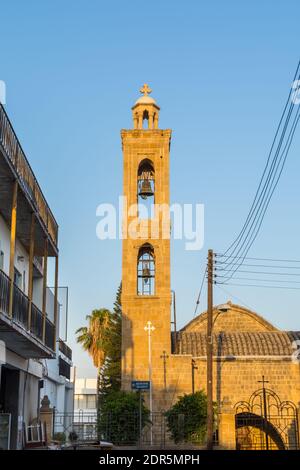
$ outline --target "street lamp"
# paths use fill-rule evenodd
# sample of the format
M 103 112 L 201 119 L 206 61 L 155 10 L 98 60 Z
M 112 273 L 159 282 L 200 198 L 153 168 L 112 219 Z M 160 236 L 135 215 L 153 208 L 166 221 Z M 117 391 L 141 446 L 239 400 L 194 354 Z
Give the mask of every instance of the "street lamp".
M 150 385 L 149 396 L 150 417 L 150 419 L 152 419 L 153 408 L 152 387 L 152 365 L 151 344 L 151 334 L 155 329 L 154 325 L 153 327 L 151 320 L 150 322 L 149 320 L 144 328 L 145 331 L 148 332 L 148 358 L 149 378 Z M 150 440 L 152 446 L 153 443 L 153 434 L 152 427 L 151 425 L 150 436 Z

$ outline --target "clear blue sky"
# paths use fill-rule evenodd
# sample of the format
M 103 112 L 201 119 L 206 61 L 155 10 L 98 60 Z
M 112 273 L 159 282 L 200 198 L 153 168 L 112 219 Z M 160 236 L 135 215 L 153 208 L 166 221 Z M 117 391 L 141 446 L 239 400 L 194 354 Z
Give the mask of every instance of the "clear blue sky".
M 7 85 L 7 110 L 34 170 L 60 226 L 60 284 L 70 287 L 70 342 L 79 374 L 92 376 L 94 372 L 86 356 L 74 342 L 74 330 L 83 324 L 85 315 L 98 306 L 111 307 L 121 276 L 121 243 L 117 241 L 99 241 L 95 234 L 97 205 L 102 202 L 116 202 L 122 190 L 122 157 L 119 130 L 131 127 L 131 107 L 142 84 L 148 82 L 161 109 L 160 127 L 173 129 L 171 152 L 171 196 L 173 202 L 200 202 L 206 204 L 205 246 L 201 252 L 186 252 L 182 241 L 172 243 L 172 288 L 176 290 L 179 324 L 183 324 L 192 318 L 208 247 L 221 251 L 227 247 L 241 227 L 254 195 L 299 56 L 299 28 L 300 6 L 299 1 L 171 1 L 131 2 L 113 1 L 20 1 L 0 2 L 1 39 L 0 77 Z M 298 129 L 283 176 L 275 194 L 260 234 L 251 252 L 253 256 L 289 258 L 300 258 L 299 241 L 300 222 L 299 217 L 299 150 L 300 138 Z M 285 329 L 299 329 L 299 291 L 281 291 L 230 287 L 230 292 L 276 325 Z M 230 296 L 216 289 L 215 303 L 227 300 Z

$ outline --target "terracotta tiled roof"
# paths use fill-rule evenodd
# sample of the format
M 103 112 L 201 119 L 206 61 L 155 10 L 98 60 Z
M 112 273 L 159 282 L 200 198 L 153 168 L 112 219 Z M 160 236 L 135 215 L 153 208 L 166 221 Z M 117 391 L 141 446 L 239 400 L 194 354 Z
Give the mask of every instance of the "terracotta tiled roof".
M 293 341 L 300 340 L 300 331 L 292 332 L 277 331 L 273 332 L 224 332 L 214 334 L 213 344 L 214 356 L 291 356 L 295 349 L 292 345 Z M 190 354 L 197 357 L 206 355 L 206 334 L 201 332 L 187 332 L 181 331 L 177 333 L 177 354 Z

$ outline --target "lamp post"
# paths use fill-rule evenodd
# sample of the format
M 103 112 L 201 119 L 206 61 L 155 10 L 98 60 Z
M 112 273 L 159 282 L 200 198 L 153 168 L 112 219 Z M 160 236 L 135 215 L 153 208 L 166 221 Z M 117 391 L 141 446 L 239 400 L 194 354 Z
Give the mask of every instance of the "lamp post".
M 153 327 L 151 320 L 150 322 L 149 320 L 144 328 L 145 331 L 148 332 L 148 358 L 149 378 L 150 385 L 149 396 L 150 420 L 151 418 L 152 420 L 153 406 L 152 385 L 152 364 L 151 343 L 151 334 L 155 329 L 154 325 Z M 150 436 L 150 440 L 151 446 L 153 443 L 153 432 L 152 427 L 151 425 Z

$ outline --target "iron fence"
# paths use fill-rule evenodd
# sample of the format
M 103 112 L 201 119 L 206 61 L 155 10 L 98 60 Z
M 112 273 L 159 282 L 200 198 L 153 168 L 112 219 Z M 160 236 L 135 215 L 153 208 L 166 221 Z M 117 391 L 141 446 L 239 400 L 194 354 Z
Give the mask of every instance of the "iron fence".
M 151 417 L 144 417 L 141 422 L 139 414 L 135 412 L 129 413 L 123 413 L 121 417 L 110 413 L 100 414 L 97 417 L 97 412 L 76 411 L 73 413 L 62 413 L 55 411 L 53 418 L 53 436 L 57 433 L 64 433 L 67 440 L 71 440 L 69 436 L 76 432 L 78 443 L 82 443 L 102 441 L 110 442 L 119 447 L 127 446 L 164 448 L 175 445 L 171 435 L 167 419 L 164 412 L 153 412 Z M 173 420 L 172 427 L 177 427 L 176 435 L 178 436 L 178 444 L 198 447 L 203 444 L 203 434 L 200 435 L 196 433 L 190 435 L 188 440 L 184 434 L 184 424 L 186 417 L 183 414 Z

